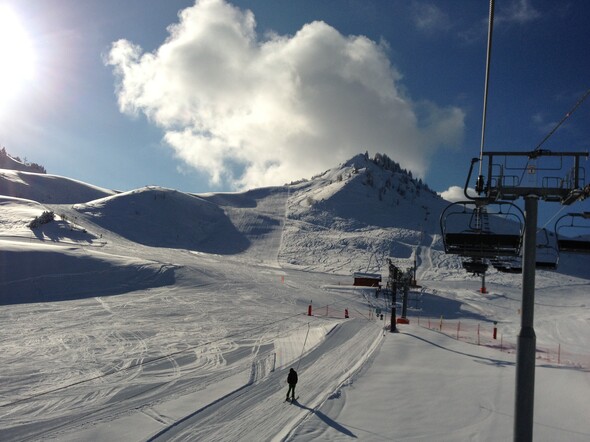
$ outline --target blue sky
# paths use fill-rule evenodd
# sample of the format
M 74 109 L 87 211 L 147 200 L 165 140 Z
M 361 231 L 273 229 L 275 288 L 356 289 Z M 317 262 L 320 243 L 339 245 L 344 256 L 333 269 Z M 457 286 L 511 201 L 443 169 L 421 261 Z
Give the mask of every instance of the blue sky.
M 385 153 L 441 192 L 464 182 L 471 158 L 479 155 L 488 11 L 488 0 L 237 0 L 230 2 L 219 0 L 86 0 L 0 0 L 0 4 L 11 9 L 30 42 L 34 60 L 26 75 L 17 61 L 3 54 L 2 70 L 13 74 L 4 77 L 0 107 L 0 143 L 10 152 L 45 166 L 48 172 L 115 189 L 128 190 L 146 185 L 159 185 L 191 192 L 226 191 L 283 183 L 311 176 L 343 162 L 359 152 Z M 590 86 L 590 3 L 580 0 L 557 2 L 549 0 L 497 0 L 485 149 L 531 151 Z M 588 150 L 590 143 L 590 98 L 571 117 L 543 148 L 566 151 Z M 12 47 L 19 47 L 19 37 L 10 37 Z

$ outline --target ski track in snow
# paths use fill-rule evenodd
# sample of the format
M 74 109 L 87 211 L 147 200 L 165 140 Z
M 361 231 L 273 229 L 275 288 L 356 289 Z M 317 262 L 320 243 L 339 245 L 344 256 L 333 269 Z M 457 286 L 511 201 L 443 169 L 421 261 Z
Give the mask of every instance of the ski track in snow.
M 131 192 L 127 197 L 143 196 L 160 204 L 181 201 L 210 209 L 213 203 L 232 230 L 213 232 L 237 242 L 228 246 L 195 241 L 187 249 L 169 247 L 178 234 L 192 231 L 195 220 L 177 220 L 168 213 L 162 220 L 143 219 L 139 199 L 132 199 L 130 232 L 139 234 L 146 225 L 163 235 L 141 244 L 130 240 L 124 225 L 116 234 L 98 223 L 105 205 L 97 204 L 87 213 L 68 204 L 47 206 L 75 222 L 76 229 L 44 232 L 55 240 L 30 239 L 30 230 L 21 227 L 0 234 L 4 250 L 55 260 L 72 258 L 50 276 L 17 269 L 0 283 L 3 293 L 26 287 L 36 302 L 4 304 L 0 320 L 0 362 L 4 368 L 0 382 L 0 439 L 8 441 L 45 440 L 307 440 L 340 440 L 351 436 L 379 441 L 390 435 L 374 434 L 354 418 L 365 410 L 349 413 L 347 394 L 352 402 L 355 387 L 373 367 L 372 363 L 385 357 L 383 345 L 393 354 L 381 383 L 392 382 L 395 393 L 382 394 L 375 385 L 365 385 L 379 402 L 396 395 L 404 406 L 380 420 L 396 422 L 405 440 L 471 440 L 490 435 L 505 441 L 506 409 L 500 406 L 509 395 L 511 356 L 499 355 L 489 348 L 475 349 L 429 330 L 414 329 L 410 334 L 384 334 L 385 321 L 367 319 L 369 306 L 390 310 L 390 299 L 373 298 L 373 291 L 351 290 L 351 272 L 357 270 L 382 272 L 389 254 L 403 268 L 417 255 L 419 283 L 424 284 L 422 307 L 416 314 L 457 319 L 471 326 L 498 320 L 506 338 L 518 334 L 519 276 L 491 273 L 489 294 L 476 293 L 480 281 L 465 275 L 459 258 L 443 254 L 440 234 L 412 230 L 406 209 L 392 212 L 405 227 L 385 228 L 360 223 L 351 227 L 328 210 L 326 218 L 313 219 L 310 205 L 320 207 L 346 183 L 327 173 L 324 188 L 314 182 L 237 194 L 194 198 L 158 188 Z M 571 351 L 586 352 L 590 333 L 586 317 L 588 280 L 571 274 L 538 272 L 537 305 L 538 344 L 569 344 Z M 584 370 L 570 370 L 568 378 L 581 378 L 570 387 L 568 401 L 561 404 L 564 409 L 571 403 L 571 431 L 565 425 L 545 424 L 552 415 L 541 409 L 544 434 L 588 435 L 578 413 L 587 412 L 586 397 L 570 397 L 589 383 Z M 299 370 L 298 403 L 284 403 L 287 370 L 294 365 Z M 454 378 L 457 360 L 472 388 L 483 388 L 475 403 L 457 391 L 465 384 Z M 452 416 L 455 395 L 467 403 L 441 436 L 431 419 Z M 424 384 L 421 395 L 408 380 L 415 375 Z M 480 380 L 480 365 L 492 379 L 488 384 Z M 359 184 L 356 191 L 365 199 L 368 187 Z M 354 313 L 352 320 L 343 320 L 344 307 Z M 164 228 L 177 221 L 172 238 Z M 102 284 L 117 275 L 116 288 Z M 374 218 L 388 218 L 392 205 Z M 438 365 L 446 367 L 441 386 Z M 564 387 L 553 382 L 541 391 Z M 68 268 L 83 260 L 89 267 Z M 436 356 L 443 350 L 448 357 L 441 362 Z M 21 225 L 23 220 L 15 218 L 8 225 Z M 305 315 L 311 303 L 315 317 Z M 556 369 L 544 367 L 541 376 Z M 411 402 L 416 392 L 421 403 Z
M 3 404 L 17 401 L 19 405 L 2 407 L 11 411 L 3 420 L 7 426 L 0 432 L 6 440 L 17 434 L 21 440 L 35 439 L 42 433 L 47 440 L 54 438 L 69 440 L 69 434 L 85 434 L 87 428 L 130 414 L 139 407 L 144 410 L 220 383 L 226 378 L 238 375 L 244 385 L 269 377 L 266 372 L 252 376 L 254 361 L 269 357 L 269 351 L 261 352 L 261 348 L 296 327 L 301 327 L 303 318 L 296 319 L 290 324 L 283 322 L 268 326 L 276 318 L 258 298 L 266 299 L 268 288 L 261 295 L 258 291 L 272 280 L 278 292 L 273 305 L 285 304 L 293 314 L 294 300 L 290 294 L 293 285 L 280 283 L 279 275 L 271 269 L 262 267 L 253 272 L 250 264 L 227 265 L 230 278 L 221 278 L 221 284 L 194 286 L 172 290 L 165 288 L 148 290 L 145 296 L 96 297 L 84 302 L 85 307 L 76 302 L 56 303 L 43 316 L 35 315 L 36 325 L 43 330 L 59 316 L 67 333 L 67 340 L 52 331 L 50 344 L 41 339 L 36 343 L 18 346 L 19 339 L 13 336 L 18 349 L 11 361 L 21 360 L 25 348 L 30 354 L 27 360 L 43 358 L 54 361 L 45 365 L 54 368 L 40 373 L 39 383 L 14 389 L 15 396 L 3 396 Z M 259 320 L 253 323 L 250 315 L 246 323 L 239 324 L 243 314 L 233 316 L 231 305 L 236 299 L 240 300 L 241 311 L 261 311 Z M 165 350 L 174 340 L 178 343 L 170 350 L 181 352 L 173 357 L 166 357 L 155 363 L 148 362 L 156 356 L 151 348 Z M 240 348 L 234 340 L 225 338 L 237 332 L 250 350 L 240 354 L 235 351 Z M 63 355 L 80 355 L 75 364 L 82 368 L 78 374 L 72 373 L 71 360 L 59 363 Z M 97 333 L 95 322 L 106 314 L 109 318 L 102 335 Z M 152 319 L 158 317 L 166 328 L 159 342 L 154 339 L 161 333 Z M 69 400 L 65 400 L 61 390 L 52 391 L 81 381 L 79 386 L 67 388 Z M 19 423 L 19 416 L 35 416 L 35 423 Z M 255 327 L 250 344 L 248 336 L 238 329 Z M 104 360 L 107 354 L 115 358 L 111 364 L 95 364 Z M 28 336 L 40 335 L 32 322 Z M 233 362 L 228 365 L 224 356 L 233 354 Z M 298 353 L 282 359 L 286 361 L 297 359 Z M 199 318 L 205 320 L 203 330 L 199 331 Z M 189 301 L 196 295 L 200 302 Z M 227 302 L 218 303 L 221 295 Z M 179 305 L 185 309 L 183 313 L 178 312 Z M 216 308 L 226 305 L 216 314 Z M 125 359 L 118 359 L 122 355 L 130 355 Z M 22 308 L 10 307 L 17 312 Z M 93 363 L 96 368 L 88 372 Z M 99 354 L 100 349 L 109 353 Z M 200 345 L 206 339 L 209 343 Z
M 241 388 L 216 402 L 187 416 L 160 432 L 149 440 L 195 440 L 206 441 L 229 440 L 270 440 L 274 437 L 280 438 L 285 428 L 291 428 L 328 397 L 329 393 L 336 389 L 343 378 L 350 376 L 359 363 L 366 360 L 382 332 L 374 323 L 358 320 L 344 323 L 331 333 L 325 341 L 309 353 L 301 360 L 299 370 L 299 405 L 285 404 L 286 380 L 288 369 L 279 370 L 257 383 Z M 340 374 L 336 379 L 331 368 L 334 364 L 338 365 Z M 365 348 L 365 352 L 358 352 L 357 348 Z M 248 425 L 242 424 L 246 417 Z

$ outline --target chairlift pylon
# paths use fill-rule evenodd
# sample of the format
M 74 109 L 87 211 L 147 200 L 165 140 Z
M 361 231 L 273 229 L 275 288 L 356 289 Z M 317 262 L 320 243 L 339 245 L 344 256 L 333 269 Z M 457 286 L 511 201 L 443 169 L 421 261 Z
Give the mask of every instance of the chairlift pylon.
M 472 200 L 452 203 L 442 212 L 440 220 L 441 230 L 445 253 L 475 258 L 495 258 L 501 256 L 518 256 L 520 253 L 524 228 L 524 215 L 521 209 L 512 203 L 503 201 L 487 202 L 483 205 L 481 201 Z
M 557 240 L 558 248 L 560 252 L 564 252 L 586 254 L 590 254 L 590 233 L 584 236 L 583 235 L 573 236 L 575 237 L 563 235 L 564 230 L 577 230 L 590 229 L 590 212 L 582 212 L 580 213 L 569 213 L 562 216 L 555 222 L 555 233 Z M 569 219 L 569 224 L 563 224 L 563 221 Z

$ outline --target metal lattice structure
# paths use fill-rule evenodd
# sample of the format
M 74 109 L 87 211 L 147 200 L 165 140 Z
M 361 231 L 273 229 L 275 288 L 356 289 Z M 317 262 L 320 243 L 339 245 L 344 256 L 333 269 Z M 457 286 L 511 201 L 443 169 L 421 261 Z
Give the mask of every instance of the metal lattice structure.
M 582 158 L 588 158 L 588 152 L 554 152 L 547 150 L 536 150 L 527 152 L 482 152 L 482 160 L 487 171 L 487 180 L 480 176 L 476 186 L 476 192 L 488 201 L 513 201 L 524 196 L 535 196 L 541 200 L 551 202 L 559 202 L 566 206 L 590 196 L 590 187 L 586 178 L 586 171 L 582 164 Z M 465 191 L 470 180 L 474 164 L 480 159 L 473 159 L 466 185 Z

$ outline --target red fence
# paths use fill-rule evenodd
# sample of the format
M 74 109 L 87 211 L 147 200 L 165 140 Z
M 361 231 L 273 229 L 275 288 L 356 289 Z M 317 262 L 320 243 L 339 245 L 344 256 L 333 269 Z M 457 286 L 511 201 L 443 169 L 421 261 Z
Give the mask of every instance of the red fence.
M 443 317 L 438 318 L 418 317 L 413 317 L 413 322 L 422 327 L 437 331 L 455 339 L 473 344 L 486 346 L 492 348 L 508 353 L 516 354 L 516 337 L 504 337 L 493 324 L 487 323 L 482 324 L 478 323 L 445 320 Z M 536 350 L 537 360 L 552 364 L 556 364 L 582 368 L 590 368 L 590 355 L 571 352 L 560 343 L 553 347 L 547 347 L 537 346 Z

